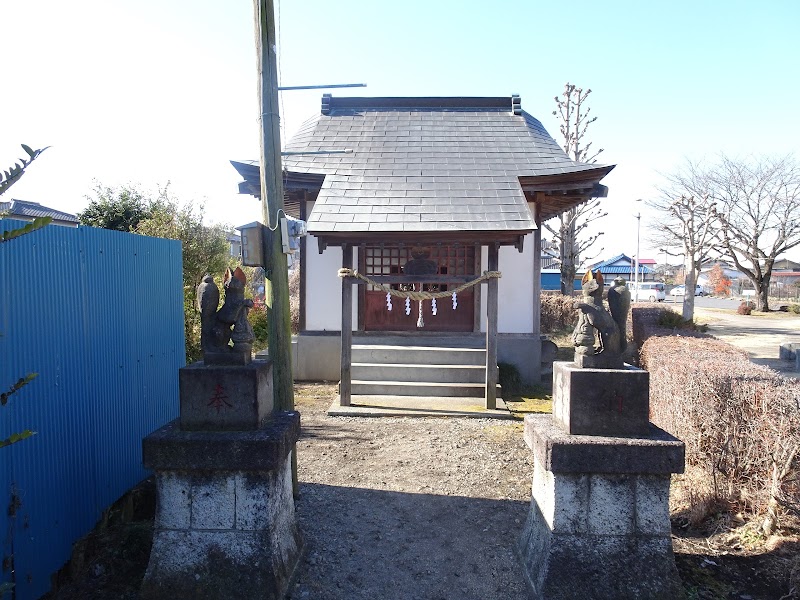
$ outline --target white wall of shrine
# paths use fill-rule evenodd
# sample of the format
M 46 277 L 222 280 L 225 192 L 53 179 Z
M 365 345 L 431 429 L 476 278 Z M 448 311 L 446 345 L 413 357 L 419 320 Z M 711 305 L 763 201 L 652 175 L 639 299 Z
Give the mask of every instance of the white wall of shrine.
M 341 327 L 341 312 L 342 308 L 341 289 L 341 280 L 338 276 L 338 271 L 342 265 L 342 251 L 340 247 L 329 246 L 323 253 L 319 254 L 317 238 L 313 236 L 307 236 L 307 243 L 306 261 L 302 268 L 306 269 L 306 329 L 310 331 L 339 331 Z M 357 329 L 357 294 L 354 294 L 353 311 L 353 329 Z M 357 265 L 355 250 L 353 249 L 354 256 L 352 264 Z
M 502 246 L 499 251 L 499 269 L 502 275 L 498 283 L 498 333 L 533 333 L 533 294 L 534 290 L 533 269 L 533 234 L 529 234 L 525 236 L 522 254 L 513 246 Z M 481 284 L 481 331 L 486 332 L 487 317 L 486 313 L 487 299 L 487 285 Z M 482 271 L 488 270 L 487 251 L 484 246 L 482 253 Z
M 523 253 L 518 252 L 516 248 L 509 246 L 501 247 L 499 253 L 499 269 L 503 275 L 498 284 L 499 305 L 498 316 L 498 333 L 533 333 L 533 234 L 525 236 Z M 341 281 L 337 274 L 342 262 L 341 247 L 330 246 L 320 255 L 316 236 L 307 236 L 306 271 L 306 331 L 339 331 L 341 324 Z M 480 284 L 481 300 L 481 331 L 486 331 L 487 284 Z M 354 289 L 353 316 L 353 329 L 357 330 L 357 294 Z M 482 253 L 482 271 L 487 270 L 487 252 L 484 246 Z M 353 264 L 357 266 L 357 254 L 354 248 Z

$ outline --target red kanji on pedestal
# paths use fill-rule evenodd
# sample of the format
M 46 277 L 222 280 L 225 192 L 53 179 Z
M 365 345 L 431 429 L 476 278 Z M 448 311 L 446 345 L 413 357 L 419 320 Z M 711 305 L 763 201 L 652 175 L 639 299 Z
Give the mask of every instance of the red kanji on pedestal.
M 223 407 L 232 408 L 232 404 L 228 402 L 228 397 L 224 390 L 220 384 L 216 384 L 214 394 L 208 403 L 207 406 L 216 408 L 218 414 Z

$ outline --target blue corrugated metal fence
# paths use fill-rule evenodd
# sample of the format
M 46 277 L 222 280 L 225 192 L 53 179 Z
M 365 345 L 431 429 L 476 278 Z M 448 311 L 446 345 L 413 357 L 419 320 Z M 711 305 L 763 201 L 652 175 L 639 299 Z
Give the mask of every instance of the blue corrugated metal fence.
M 141 438 L 178 415 L 177 369 L 184 364 L 183 304 L 180 242 L 98 229 L 49 226 L 44 229 L 0 245 L 0 388 L 5 389 L 26 373 L 37 372 L 39 377 L 11 397 L 7 406 L 0 408 L 0 439 L 27 427 L 38 432 L 34 437 L 0 450 L 0 507 L 6 523 L 1 535 L 3 566 L 1 581 L 11 581 L 11 556 L 18 600 L 37 598 L 49 589 L 50 577 L 69 558 L 72 544 L 95 525 L 103 510 L 148 474 L 141 466 Z M 22 225 L 16 221 L 0 220 L 2 230 Z

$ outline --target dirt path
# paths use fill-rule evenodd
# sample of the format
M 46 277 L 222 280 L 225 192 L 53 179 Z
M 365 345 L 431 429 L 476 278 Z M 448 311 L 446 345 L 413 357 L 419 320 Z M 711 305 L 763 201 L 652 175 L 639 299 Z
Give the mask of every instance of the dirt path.
M 309 550 L 291 594 L 292 599 L 312 598 L 322 600 L 367 599 L 398 600 L 493 599 L 516 600 L 530 597 L 513 550 L 529 507 L 532 458 L 521 436 L 521 423 L 483 419 L 334 418 L 324 415 L 334 391 L 332 386 L 300 386 L 296 399 L 303 421 L 303 433 L 298 446 L 300 498 L 297 504 L 298 516 Z
M 740 315 L 721 310 L 696 308 L 695 315 L 699 322 L 708 323 L 709 332 L 716 337 L 747 352 L 753 362 L 768 366 L 788 377 L 800 377 L 793 364 L 783 361 L 779 357 L 779 346 L 787 341 L 800 343 L 800 316 L 788 315 L 772 317 L 757 315 Z

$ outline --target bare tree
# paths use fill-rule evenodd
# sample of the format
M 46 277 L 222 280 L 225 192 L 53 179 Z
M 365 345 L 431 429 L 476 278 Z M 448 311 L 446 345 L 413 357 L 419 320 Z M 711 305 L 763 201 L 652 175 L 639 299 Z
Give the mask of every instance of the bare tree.
M 711 170 L 708 177 L 721 226 L 718 237 L 720 248 L 753 284 L 756 291 L 757 310 L 769 311 L 768 294 L 774 263 L 778 256 L 800 245 L 800 166 L 792 155 L 777 157 L 756 157 L 745 159 L 735 159 L 723 155 L 718 165 Z
M 711 196 L 709 173 L 701 164 L 687 160 L 683 167 L 671 174 L 665 175 L 666 183 L 659 190 L 659 198 L 648 202 L 649 206 L 659 211 L 661 219 L 650 226 L 653 237 L 666 246 L 677 246 L 683 249 L 685 273 L 685 291 L 682 310 L 684 320 L 692 320 L 694 314 L 695 286 L 700 273 L 702 264 L 713 253 L 715 236 L 718 230 L 718 222 L 714 202 Z
M 561 293 L 567 295 L 572 295 L 577 266 L 589 258 L 584 256 L 602 234 L 602 232 L 582 238 L 589 224 L 607 214 L 602 210 L 598 199 L 594 199 L 569 210 L 545 223 L 544 228 L 554 235 L 554 240 L 559 246 L 559 262 L 561 274 Z M 589 117 L 591 109 L 585 106 L 586 101 L 592 90 L 579 88 L 568 82 L 561 96 L 554 98 L 558 108 L 552 114 L 559 117 L 563 147 L 568 156 L 577 162 L 594 163 L 603 149 L 595 152 L 591 150 L 591 142 L 584 144 L 587 129 L 598 117 Z

